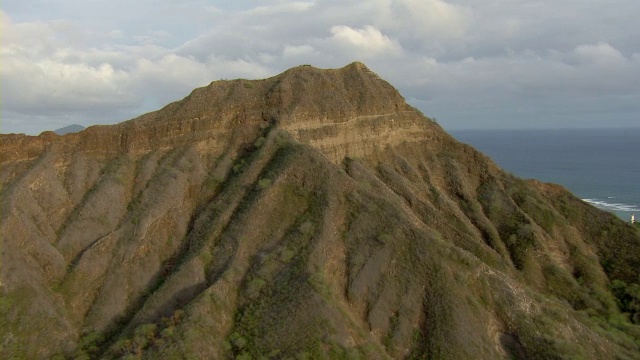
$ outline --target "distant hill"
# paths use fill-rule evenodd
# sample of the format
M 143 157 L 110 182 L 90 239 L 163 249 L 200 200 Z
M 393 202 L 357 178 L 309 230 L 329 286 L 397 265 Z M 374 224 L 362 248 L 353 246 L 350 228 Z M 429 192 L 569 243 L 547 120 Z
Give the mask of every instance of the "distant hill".
M 558 185 L 523 180 L 506 173 L 484 155 L 448 135 L 440 126 L 407 104 L 395 88 L 358 62 L 329 71 L 302 65 L 265 80 L 216 81 L 159 110 L 116 125 L 90 127 L 76 135 L 62 137 L 46 132 L 39 136 L 0 135 L 0 241 L 0 359 L 12 358 L 247 359 L 640 359 L 640 229 L 586 203 Z
M 81 125 L 74 124 L 55 130 L 54 132 L 59 135 L 63 135 L 69 133 L 74 133 L 79 132 L 85 129 L 85 127 Z

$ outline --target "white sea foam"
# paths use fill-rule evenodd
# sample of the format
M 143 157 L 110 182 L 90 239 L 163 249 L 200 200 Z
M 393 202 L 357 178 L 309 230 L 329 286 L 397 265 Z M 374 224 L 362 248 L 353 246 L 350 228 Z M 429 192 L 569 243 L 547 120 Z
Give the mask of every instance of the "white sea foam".
M 612 203 L 598 199 L 582 199 L 582 200 L 595 206 L 601 209 L 612 211 L 633 212 L 640 212 L 640 208 L 638 205 L 621 203 Z

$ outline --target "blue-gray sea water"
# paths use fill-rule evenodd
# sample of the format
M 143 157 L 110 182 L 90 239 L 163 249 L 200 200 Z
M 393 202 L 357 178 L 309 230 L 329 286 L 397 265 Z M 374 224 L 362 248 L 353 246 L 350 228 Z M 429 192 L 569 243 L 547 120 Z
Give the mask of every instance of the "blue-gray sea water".
M 502 168 L 522 178 L 532 178 L 542 181 L 560 184 L 584 200 L 600 208 L 614 213 L 625 220 L 630 220 L 632 214 L 636 214 L 636 220 L 640 220 L 640 128 L 632 129 L 577 129 L 547 130 L 471 130 L 449 131 L 452 135 L 462 142 L 469 144 L 490 157 Z

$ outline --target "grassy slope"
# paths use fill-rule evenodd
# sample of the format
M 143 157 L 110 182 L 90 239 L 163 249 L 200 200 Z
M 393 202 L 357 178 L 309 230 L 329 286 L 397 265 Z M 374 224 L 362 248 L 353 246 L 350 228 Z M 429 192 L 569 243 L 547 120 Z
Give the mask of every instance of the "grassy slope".
M 120 270 L 107 270 L 122 263 L 113 260 L 103 271 L 112 271 L 129 281 L 137 271 L 151 274 L 129 304 L 121 305 L 118 317 L 105 325 L 101 320 L 112 291 L 122 291 L 119 281 L 103 279 L 89 304 L 80 299 L 86 297 L 87 272 L 96 271 L 99 248 L 80 253 L 94 262 L 83 272 L 84 260 L 76 261 L 53 290 L 85 315 L 75 324 L 85 334 L 80 342 L 88 355 L 167 357 L 188 353 L 198 356 L 222 355 L 339 357 L 494 358 L 513 355 L 529 358 L 603 358 L 614 352 L 633 358 L 638 350 L 637 329 L 621 316 L 608 286 L 612 275 L 629 282 L 634 270 L 631 256 L 608 257 L 616 241 L 633 247 L 639 232 L 578 201 L 562 190 L 543 184 L 530 185 L 488 167 L 485 174 L 473 174 L 463 156 L 433 163 L 428 171 L 402 157 L 402 150 L 389 153 L 390 159 L 373 168 L 365 161 L 350 159 L 338 168 L 308 146 L 300 145 L 278 129 L 228 165 L 229 174 L 218 182 L 210 179 L 216 168 L 202 170 L 190 207 L 192 222 L 177 233 L 175 243 L 155 260 L 148 255 Z M 160 223 L 166 214 L 157 210 L 178 187 L 164 183 L 181 179 L 177 170 L 189 151 L 143 159 L 156 164 L 145 188 L 125 208 L 123 217 L 134 228 L 148 220 L 166 228 L 152 237 L 167 246 L 174 222 Z M 118 174 L 121 166 L 143 175 L 146 165 L 123 161 L 104 174 Z M 104 249 L 125 256 L 129 245 L 124 237 Z M 6 295 L 4 302 L 16 301 L 22 290 Z M 96 182 L 99 194 L 102 182 L 119 181 L 115 175 Z M 437 181 L 451 185 L 447 190 L 436 186 Z M 28 349 L 10 350 L 28 356 Z M 131 256 L 145 249 L 139 244 Z M 181 193 L 175 199 L 190 198 Z M 67 257 L 74 260 L 77 250 Z M 61 319 L 74 318 L 63 313 Z

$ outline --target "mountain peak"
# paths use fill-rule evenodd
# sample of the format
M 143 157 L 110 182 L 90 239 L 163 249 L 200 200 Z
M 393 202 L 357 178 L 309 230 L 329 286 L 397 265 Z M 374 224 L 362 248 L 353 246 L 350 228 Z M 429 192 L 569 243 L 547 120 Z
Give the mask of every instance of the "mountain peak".
M 54 134 L 55 133 L 59 135 L 64 135 L 70 133 L 74 133 L 79 132 L 85 129 L 85 127 L 81 125 L 75 124 L 71 124 L 73 125 L 65 126 L 65 127 L 54 130 Z
M 117 125 L 91 127 L 82 132 L 59 139 L 43 135 L 37 138 L 25 136 L 4 137 L 3 142 L 7 144 L 0 151 L 0 160 L 36 157 L 52 146 L 72 153 L 80 150 L 106 152 L 108 157 L 120 153 L 143 154 L 155 148 L 202 142 L 202 151 L 215 151 L 220 146 L 207 146 L 227 140 L 222 134 L 237 133 L 239 128 L 254 129 L 267 125 L 275 125 L 293 133 L 299 141 L 319 145 L 328 157 L 337 163 L 345 156 L 362 156 L 376 144 L 383 148 L 386 140 L 397 141 L 407 129 L 424 126 L 421 114 L 409 106 L 395 88 L 367 68 L 363 63 L 355 62 L 338 69 L 320 69 L 307 65 L 295 67 L 268 79 L 250 80 L 215 81 L 204 87 L 193 90 L 187 97 L 155 111 Z M 358 136 L 362 138 L 358 146 L 344 147 Z M 396 129 L 390 133 L 390 126 Z

